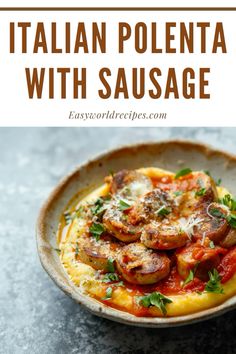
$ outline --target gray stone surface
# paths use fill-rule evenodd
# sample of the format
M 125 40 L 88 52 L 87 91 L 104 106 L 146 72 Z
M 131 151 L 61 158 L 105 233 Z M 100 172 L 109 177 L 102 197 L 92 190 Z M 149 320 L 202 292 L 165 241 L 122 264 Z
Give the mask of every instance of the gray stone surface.
M 202 140 L 229 151 L 236 153 L 236 129 L 204 128 L 139 128 L 93 129 L 43 128 L 30 129 L 0 128 L 0 135 L 0 251 L 0 353 L 84 353 L 175 353 L 236 353 L 236 324 L 235 311 L 216 319 L 186 327 L 159 330 L 130 327 L 95 317 L 81 308 L 55 286 L 41 267 L 36 251 L 35 236 L 35 222 L 40 206 L 50 191 L 63 175 L 74 169 L 79 163 L 111 147 L 136 141 L 153 140 L 178 137 Z

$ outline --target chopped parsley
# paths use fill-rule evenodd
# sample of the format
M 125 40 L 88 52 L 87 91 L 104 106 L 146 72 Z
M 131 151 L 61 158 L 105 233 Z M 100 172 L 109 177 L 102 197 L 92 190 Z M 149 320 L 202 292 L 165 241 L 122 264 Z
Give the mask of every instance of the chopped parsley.
M 115 283 L 114 282 L 113 286 L 119 286 L 124 287 L 125 286 L 123 281 L 119 281 L 121 282 Z
M 176 174 L 174 178 L 177 179 L 180 177 L 184 176 L 192 172 L 193 171 L 189 168 L 186 168 L 179 170 Z
M 176 197 L 177 197 L 183 194 L 183 192 L 181 191 L 177 191 L 173 193 Z
M 221 279 L 219 274 L 217 270 L 215 269 L 214 268 L 212 272 L 208 272 L 209 276 L 209 280 L 205 286 L 205 291 L 208 292 L 212 293 L 223 294 L 223 289 L 220 281 Z
M 186 285 L 194 279 L 194 274 L 193 270 L 190 270 L 188 277 L 186 278 L 183 284 L 184 287 Z
M 199 264 L 200 264 L 199 260 L 198 262 L 195 263 L 197 264 L 195 264 L 193 269 L 189 271 L 189 275 L 188 276 L 183 283 L 183 287 L 184 286 L 191 282 L 192 280 L 193 282 L 194 276 L 195 274 Z
M 57 248 L 54 248 L 54 249 L 59 255 L 61 252 L 61 250 Z
M 209 245 L 211 249 L 214 249 L 215 247 L 213 240 L 212 242 L 211 240 Z
M 103 278 L 102 281 L 103 282 L 105 282 L 106 283 L 119 281 L 119 277 L 117 273 L 106 273 Z
M 119 205 L 118 207 L 120 211 L 124 211 L 130 208 L 131 206 L 131 204 L 130 204 L 125 201 L 121 199 L 119 201 Z
M 206 191 L 206 188 L 201 188 L 200 190 L 195 192 L 195 196 L 201 196 L 205 195 Z
M 112 287 L 108 287 L 106 290 L 106 294 L 105 297 L 102 298 L 102 300 L 107 300 L 112 298 L 112 291 L 113 291 Z
M 222 181 L 222 179 L 220 177 L 216 182 L 216 186 L 220 186 Z
M 232 228 L 236 228 L 236 215 L 234 214 L 230 214 L 227 218 L 227 220 Z
M 219 199 L 219 202 L 224 205 L 228 207 L 230 210 L 231 211 L 236 211 L 236 200 L 232 198 L 230 194 L 226 194 L 223 198 Z
M 104 212 L 105 210 L 104 205 L 104 201 L 103 199 L 99 197 L 95 202 L 93 206 L 91 207 L 91 211 L 93 215 L 98 215 Z
M 114 273 L 115 272 L 114 261 L 112 258 L 109 258 L 107 262 L 107 269 L 110 273 Z
M 225 216 L 219 209 L 215 208 L 211 208 L 209 211 L 210 214 L 215 217 L 220 218 L 225 218 Z
M 105 227 L 100 223 L 96 223 L 94 222 L 90 227 L 89 229 L 90 233 L 97 241 L 99 240 L 101 235 L 105 232 Z
M 166 297 L 162 294 L 159 292 L 154 292 L 150 294 L 145 296 L 139 297 L 138 300 L 141 305 L 145 307 L 155 306 L 160 309 L 164 316 L 165 315 L 167 314 L 166 305 L 166 304 L 171 303 L 172 303 L 172 300 Z
M 170 214 L 171 213 L 170 209 L 169 209 L 164 206 L 163 206 L 159 208 L 156 213 L 157 213 L 158 216 L 162 216 L 164 217 Z

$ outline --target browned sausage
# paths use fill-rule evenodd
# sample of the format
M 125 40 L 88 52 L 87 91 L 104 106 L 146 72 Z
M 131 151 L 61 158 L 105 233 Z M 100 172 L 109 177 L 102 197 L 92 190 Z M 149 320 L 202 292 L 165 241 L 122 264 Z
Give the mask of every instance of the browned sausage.
M 139 243 L 131 243 L 131 244 L 124 246 L 118 255 L 116 262 L 118 270 L 125 280 L 131 283 L 136 284 L 152 284 L 157 282 L 165 277 L 169 274 L 170 268 L 170 261 L 168 257 L 163 253 L 158 253 L 152 250 L 146 248 L 143 244 Z
M 187 233 L 181 230 L 177 221 L 171 220 L 167 220 L 166 223 L 162 222 L 153 222 L 144 227 L 141 237 L 141 241 L 145 244 L 146 247 L 154 249 L 164 250 L 168 250 L 184 246 L 189 239 Z
M 217 203 L 212 203 L 204 210 L 200 216 L 204 220 L 194 229 L 194 238 L 200 238 L 207 237 L 216 243 L 220 242 L 225 236 L 229 229 L 229 225 L 226 219 L 228 212 L 224 207 Z

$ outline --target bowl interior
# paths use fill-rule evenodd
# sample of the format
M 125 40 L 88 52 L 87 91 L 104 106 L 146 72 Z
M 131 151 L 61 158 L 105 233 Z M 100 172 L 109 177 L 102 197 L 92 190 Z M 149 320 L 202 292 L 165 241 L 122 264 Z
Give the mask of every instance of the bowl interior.
M 236 295 L 219 306 L 203 311 L 185 316 L 174 317 L 170 318 L 139 318 L 124 312 L 113 309 L 102 304 L 80 293 L 79 289 L 75 287 L 66 274 L 54 249 L 57 248 L 56 239 L 56 235 L 59 219 L 61 214 L 75 194 L 79 192 L 79 197 L 83 198 L 86 194 L 103 183 L 103 179 L 111 171 L 117 171 L 123 169 L 132 169 L 151 166 L 158 167 L 173 171 L 176 171 L 184 167 L 189 167 L 195 170 L 206 170 L 210 171 L 213 177 L 222 179 L 222 184 L 228 188 L 232 194 L 236 194 L 236 158 L 229 154 L 212 149 L 206 145 L 185 141 L 166 141 L 166 142 L 142 144 L 125 147 L 109 152 L 81 166 L 74 172 L 68 176 L 55 188 L 42 208 L 38 219 L 37 228 L 37 238 L 38 250 L 41 262 L 44 268 L 55 282 L 63 291 L 89 310 L 95 314 L 120 322 L 139 326 L 154 327 L 177 326 L 206 319 L 224 312 L 236 306 Z

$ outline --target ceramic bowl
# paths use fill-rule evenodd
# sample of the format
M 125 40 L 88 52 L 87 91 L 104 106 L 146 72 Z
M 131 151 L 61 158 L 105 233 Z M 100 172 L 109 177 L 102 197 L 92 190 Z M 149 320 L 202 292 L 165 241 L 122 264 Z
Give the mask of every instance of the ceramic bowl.
M 103 183 L 104 177 L 111 171 L 117 171 L 123 169 L 133 169 L 151 166 L 163 168 L 171 171 L 175 171 L 187 166 L 195 170 L 209 170 L 213 176 L 222 178 L 222 184 L 228 188 L 233 194 L 236 194 L 236 156 L 217 150 L 203 144 L 189 141 L 165 141 L 161 142 L 146 143 L 123 147 L 110 151 L 78 167 L 75 171 L 64 178 L 56 187 L 50 195 L 41 209 L 37 223 L 37 243 L 39 256 L 43 267 L 58 287 L 71 297 L 78 303 L 96 315 L 126 324 L 145 327 L 164 327 L 184 325 L 208 319 L 217 315 L 222 314 L 236 307 L 236 296 L 229 299 L 220 305 L 203 311 L 183 316 L 160 318 L 151 318 L 137 317 L 128 313 L 111 308 L 81 293 L 78 287 L 73 285 L 63 268 L 58 255 L 54 249 L 57 248 L 56 239 L 56 233 L 58 226 L 60 216 L 73 196 L 79 192 L 79 196 L 82 198 L 89 192 Z

